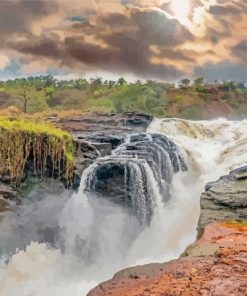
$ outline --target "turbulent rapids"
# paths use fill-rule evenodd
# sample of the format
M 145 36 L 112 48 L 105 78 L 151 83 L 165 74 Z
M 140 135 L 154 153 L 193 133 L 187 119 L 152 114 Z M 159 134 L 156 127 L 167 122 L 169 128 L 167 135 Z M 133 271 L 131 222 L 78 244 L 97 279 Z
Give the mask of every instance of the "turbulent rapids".
M 247 161 L 243 152 L 247 147 L 247 121 L 229 121 L 222 119 L 211 121 L 190 121 L 175 119 L 154 119 L 146 133 L 130 134 L 121 145 L 116 148 L 111 156 L 100 158 L 85 170 L 82 176 L 79 191 L 71 196 L 67 193 L 33 192 L 16 211 L 7 213 L 0 222 L 1 231 L 0 236 L 0 278 L 1 296 L 25 295 L 44 296 L 68 296 L 72 295 L 85 296 L 92 287 L 111 277 L 116 272 L 125 267 L 157 261 L 164 262 L 178 257 L 196 237 L 196 227 L 199 215 L 199 198 L 205 184 L 239 166 L 246 165 Z

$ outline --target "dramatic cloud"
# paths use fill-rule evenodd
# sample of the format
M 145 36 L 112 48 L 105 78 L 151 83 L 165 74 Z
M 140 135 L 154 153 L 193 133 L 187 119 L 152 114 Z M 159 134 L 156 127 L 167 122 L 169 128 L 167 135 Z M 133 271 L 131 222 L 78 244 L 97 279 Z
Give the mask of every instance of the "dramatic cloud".
M 0 69 L 7 65 L 12 58 L 18 58 L 22 64 L 22 71 L 30 72 L 33 68 L 37 72 L 52 68 L 59 68 L 67 71 L 81 73 L 104 71 L 120 74 L 133 74 L 137 77 L 144 78 L 175 79 L 185 75 L 193 76 L 206 65 L 220 65 L 226 60 L 236 65 L 242 62 L 247 62 L 247 39 L 246 34 L 247 24 L 246 20 L 247 8 L 245 1 L 215 1 L 193 0 L 188 16 L 172 11 L 169 0 L 155 0 L 151 1 L 139 0 L 99 0 L 95 1 L 37 0 L 2 0 L 0 4 L 0 50 L 8 51 L 8 57 L 4 53 L 5 59 L 0 55 Z

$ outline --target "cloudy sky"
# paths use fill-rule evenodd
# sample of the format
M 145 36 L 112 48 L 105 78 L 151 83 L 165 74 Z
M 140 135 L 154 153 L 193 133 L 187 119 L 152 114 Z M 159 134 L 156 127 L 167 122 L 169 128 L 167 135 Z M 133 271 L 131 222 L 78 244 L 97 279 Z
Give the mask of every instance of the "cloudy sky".
M 0 0 L 0 79 L 21 76 L 34 75 L 48 73 L 59 76 L 71 77 L 82 76 L 104 76 L 108 78 L 124 76 L 130 79 L 156 79 L 170 81 L 186 76 L 191 78 L 202 75 L 208 80 L 222 79 L 247 80 L 247 0 L 232 1 L 226 0 L 90 0 Z

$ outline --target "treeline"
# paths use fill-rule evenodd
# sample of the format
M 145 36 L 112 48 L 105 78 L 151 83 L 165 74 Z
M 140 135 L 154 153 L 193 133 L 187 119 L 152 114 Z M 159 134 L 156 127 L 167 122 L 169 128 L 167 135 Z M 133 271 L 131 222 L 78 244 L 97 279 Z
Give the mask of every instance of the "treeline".
M 88 112 L 94 111 L 107 112 L 121 112 L 137 110 L 151 113 L 157 116 L 162 116 L 172 114 L 184 117 L 199 117 L 198 112 L 213 100 L 223 100 L 226 104 L 230 104 L 234 108 L 238 108 L 246 99 L 247 88 L 245 82 L 223 81 L 216 81 L 213 83 L 206 83 L 203 77 L 199 77 L 192 81 L 187 78 L 182 79 L 177 83 L 166 83 L 149 80 L 144 82 L 138 81 L 133 83 L 129 83 L 122 77 L 116 81 L 110 80 L 105 80 L 99 77 L 88 80 L 82 78 L 67 80 L 59 80 L 50 75 L 44 76 L 21 78 L 17 78 L 12 80 L 0 81 L 0 108 L 5 108 L 9 106 L 16 106 L 25 113 L 33 113 L 45 111 L 50 109 L 55 110 L 69 110 L 73 109 Z
M 11 105 L 16 105 L 22 109 L 25 113 L 32 113 L 44 110 L 48 108 L 62 109 L 81 108 L 87 111 L 91 109 L 93 111 L 97 110 L 119 112 L 128 111 L 134 109 L 162 113 L 162 111 L 157 109 L 161 102 L 161 98 L 165 91 L 170 88 L 174 88 L 175 84 L 161 83 L 149 80 L 144 83 L 137 81 L 134 83 L 128 83 L 124 78 L 120 78 L 116 81 L 110 80 L 104 80 L 101 78 L 93 78 L 89 80 L 84 79 L 58 80 L 49 74 L 48 76 L 30 77 L 4 81 L 0 81 L 0 105 L 4 107 Z

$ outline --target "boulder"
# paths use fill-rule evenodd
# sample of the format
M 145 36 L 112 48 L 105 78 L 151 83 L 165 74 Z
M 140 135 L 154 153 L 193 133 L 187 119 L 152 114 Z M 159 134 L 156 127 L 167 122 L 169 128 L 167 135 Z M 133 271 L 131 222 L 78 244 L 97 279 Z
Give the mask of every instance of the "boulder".
M 205 192 L 201 196 L 201 212 L 198 227 L 199 230 L 204 228 L 206 224 L 212 223 L 217 221 L 236 220 L 240 220 L 247 219 L 247 167 L 242 167 L 232 171 L 227 175 L 222 177 L 217 181 L 208 183 L 205 187 Z

